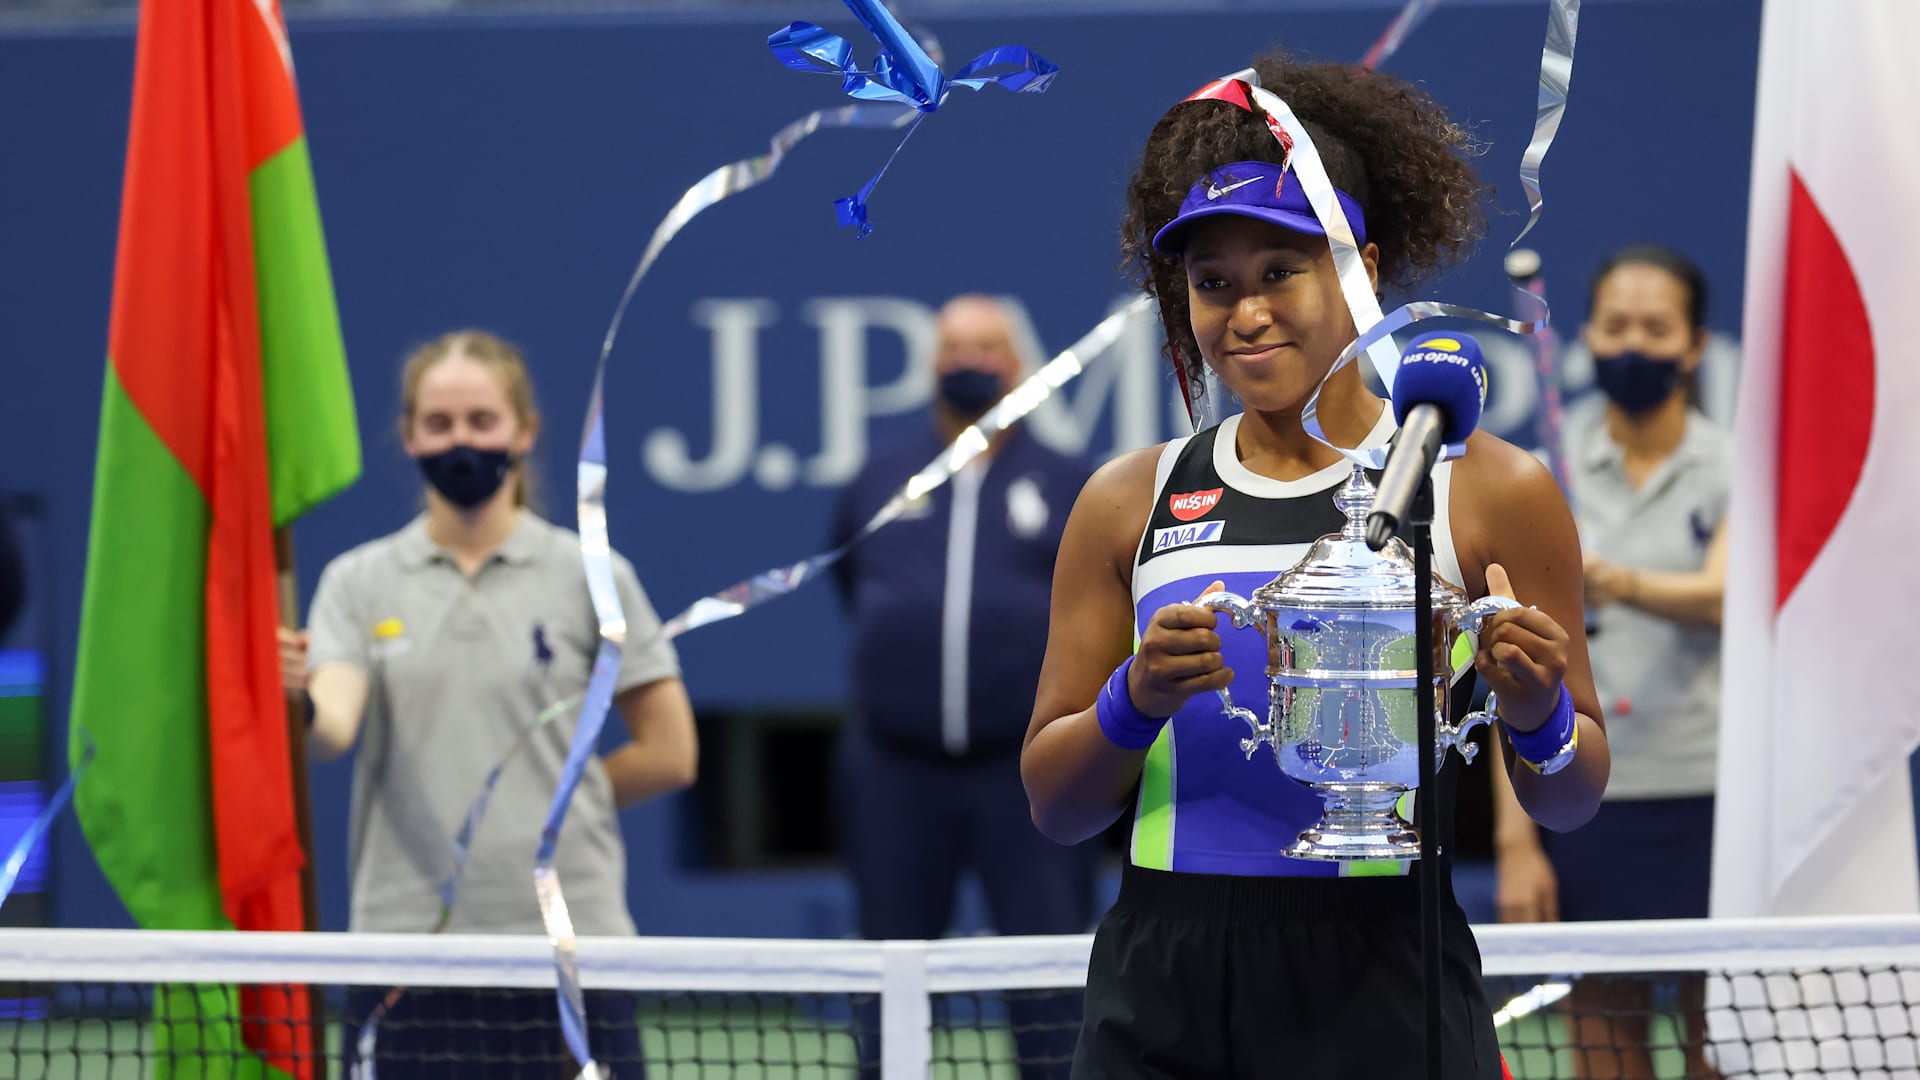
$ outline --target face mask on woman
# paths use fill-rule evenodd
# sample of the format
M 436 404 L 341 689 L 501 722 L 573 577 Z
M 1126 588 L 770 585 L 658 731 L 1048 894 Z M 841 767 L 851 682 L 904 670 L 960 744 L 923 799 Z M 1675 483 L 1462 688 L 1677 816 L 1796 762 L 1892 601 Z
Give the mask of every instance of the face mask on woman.
M 416 461 L 427 482 L 448 501 L 463 509 L 472 509 L 486 503 L 498 490 L 515 464 L 514 455 L 503 449 L 482 449 L 466 445 L 456 445 L 439 453 L 418 457 Z
M 1660 358 L 1629 350 L 1610 357 L 1594 357 L 1596 383 L 1609 399 L 1629 414 L 1643 413 L 1656 407 L 1668 399 L 1678 385 L 1681 372 L 1679 358 Z

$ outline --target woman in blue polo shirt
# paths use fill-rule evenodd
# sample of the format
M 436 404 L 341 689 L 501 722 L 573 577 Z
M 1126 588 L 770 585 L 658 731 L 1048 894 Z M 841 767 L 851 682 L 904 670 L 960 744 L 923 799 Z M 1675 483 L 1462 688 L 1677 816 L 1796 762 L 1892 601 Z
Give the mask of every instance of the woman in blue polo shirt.
M 1635 245 L 1608 258 L 1595 274 L 1583 339 L 1593 354 L 1605 408 L 1569 430 L 1565 445 L 1573 504 L 1582 534 L 1594 680 L 1607 716 L 1615 769 L 1604 802 L 1590 825 L 1575 833 L 1543 837 L 1504 790 L 1496 796 L 1497 899 L 1503 920 L 1517 922 L 1703 917 L 1707 916 L 1720 685 L 1720 623 L 1727 545 L 1725 519 L 1730 479 L 1730 440 L 1694 408 L 1691 391 L 1707 338 L 1705 278 L 1692 262 L 1667 248 Z M 1579 980 L 1567 1003 L 1581 1076 L 1652 1076 L 1646 1029 L 1661 987 L 1645 980 Z M 1689 1077 L 1716 1076 L 1703 1059 L 1702 983 L 1696 979 L 1676 983 L 1685 1023 Z

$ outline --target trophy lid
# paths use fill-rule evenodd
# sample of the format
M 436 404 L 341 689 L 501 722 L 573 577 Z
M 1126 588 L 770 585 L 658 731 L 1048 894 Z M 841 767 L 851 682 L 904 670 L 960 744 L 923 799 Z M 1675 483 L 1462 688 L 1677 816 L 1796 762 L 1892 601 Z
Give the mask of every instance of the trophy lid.
M 1414 558 L 1410 547 L 1396 536 L 1377 553 L 1367 545 L 1365 521 L 1375 499 L 1374 485 L 1358 464 L 1333 499 L 1348 520 L 1341 531 L 1320 537 L 1296 565 L 1253 592 L 1250 601 L 1266 609 L 1354 609 L 1358 610 L 1411 609 L 1415 606 Z M 1466 601 L 1464 592 L 1435 573 L 1433 580 L 1433 599 L 1436 610 Z

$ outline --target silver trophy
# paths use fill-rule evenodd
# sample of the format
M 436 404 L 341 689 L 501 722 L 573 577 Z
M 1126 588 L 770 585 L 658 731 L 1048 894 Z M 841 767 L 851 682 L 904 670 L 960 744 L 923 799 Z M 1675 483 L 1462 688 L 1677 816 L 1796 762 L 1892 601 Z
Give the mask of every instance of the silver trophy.
M 1406 860 L 1419 858 L 1419 837 L 1396 807 L 1419 784 L 1415 581 L 1412 551 L 1398 538 L 1376 553 L 1365 542 L 1365 519 L 1373 501 L 1373 486 L 1358 466 L 1334 499 L 1348 521 L 1341 532 L 1321 537 L 1299 562 L 1245 599 L 1225 592 L 1205 596 L 1199 603 L 1231 614 L 1234 627 L 1259 629 L 1268 646 L 1269 711 L 1264 721 L 1220 693 L 1229 715 L 1245 720 L 1252 729 L 1241 745 L 1250 760 L 1262 743 L 1269 744 L 1282 774 L 1313 789 L 1323 801 L 1323 816 L 1284 850 L 1290 857 L 1327 860 Z M 1435 574 L 1431 587 L 1436 653 L 1434 689 L 1436 769 L 1452 746 L 1470 763 L 1477 750 L 1466 735 L 1492 716 L 1475 711 L 1455 725 L 1447 722 L 1448 685 L 1471 661 L 1471 648 L 1458 660 L 1450 647 L 1462 633 L 1474 644 L 1483 621 L 1497 611 L 1520 606 L 1509 598 L 1489 597 L 1470 603 L 1464 591 Z

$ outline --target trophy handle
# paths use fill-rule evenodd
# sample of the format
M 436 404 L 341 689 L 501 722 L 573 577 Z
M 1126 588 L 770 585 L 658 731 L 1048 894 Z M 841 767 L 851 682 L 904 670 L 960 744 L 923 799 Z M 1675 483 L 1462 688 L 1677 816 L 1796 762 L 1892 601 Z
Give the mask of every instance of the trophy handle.
M 1451 678 L 1449 684 L 1460 677 L 1473 664 L 1473 657 L 1477 652 L 1479 635 L 1486 620 L 1498 612 L 1523 607 L 1518 601 L 1506 597 L 1488 596 L 1462 606 L 1456 617 L 1456 627 L 1468 639 L 1469 647 L 1463 654 L 1456 647 L 1453 651 Z M 1473 717 L 1479 713 L 1463 718 L 1459 732 L 1464 733 Z
M 1197 605 L 1228 613 L 1232 618 L 1232 623 L 1236 628 L 1245 629 L 1257 626 L 1261 618 L 1261 610 L 1249 601 L 1235 594 L 1222 591 L 1208 594 L 1195 601 Z
M 1447 683 L 1447 687 L 1470 667 L 1477 652 L 1479 635 L 1487 619 L 1498 612 L 1523 607 L 1516 600 L 1497 596 L 1488 596 L 1462 606 L 1457 617 L 1457 626 L 1470 645 L 1464 652 L 1453 649 L 1452 676 Z M 1486 710 L 1470 712 L 1456 724 L 1448 724 L 1441 720 L 1436 725 L 1436 766 L 1443 763 L 1449 746 L 1458 751 L 1466 763 L 1471 764 L 1477 756 L 1480 747 L 1470 741 L 1470 734 L 1476 727 L 1489 725 L 1494 717 L 1495 701 L 1490 693 Z
M 1270 720 L 1263 722 L 1250 710 L 1235 705 L 1228 691 L 1223 689 L 1216 692 L 1222 703 L 1223 711 L 1229 718 L 1242 720 L 1250 727 L 1252 735 L 1241 740 L 1241 747 L 1249 761 L 1263 742 L 1270 743 L 1278 753 L 1276 729 Z
M 1446 753 L 1449 748 L 1457 750 L 1466 763 L 1471 764 L 1476 758 L 1480 748 L 1470 740 L 1470 734 L 1475 727 L 1488 725 L 1493 718 L 1493 700 L 1490 694 L 1487 711 L 1476 711 L 1465 715 L 1457 725 L 1447 724 L 1443 722 L 1436 724 L 1436 767 L 1444 763 Z
M 1249 761 L 1263 742 L 1273 745 L 1277 754 L 1278 748 L 1276 729 L 1270 721 L 1262 721 L 1250 710 L 1236 706 L 1227 690 L 1223 689 L 1218 692 L 1224 712 L 1228 717 L 1242 720 L 1248 724 L 1252 734 L 1241 740 L 1241 746 Z M 1258 628 L 1262 618 L 1261 610 L 1245 598 L 1224 591 L 1207 594 L 1195 602 L 1200 606 L 1229 614 L 1234 627 L 1242 629 Z

